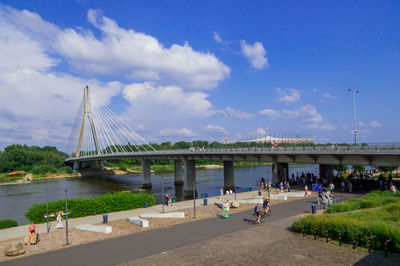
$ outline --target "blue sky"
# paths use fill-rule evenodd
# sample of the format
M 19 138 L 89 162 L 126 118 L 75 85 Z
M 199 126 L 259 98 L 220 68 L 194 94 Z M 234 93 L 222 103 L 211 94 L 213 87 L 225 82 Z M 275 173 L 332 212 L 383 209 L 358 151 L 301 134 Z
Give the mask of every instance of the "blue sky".
M 230 141 L 241 140 L 264 136 L 266 127 L 271 135 L 296 134 L 313 137 L 316 143 L 335 142 L 353 142 L 353 100 L 348 88 L 359 90 L 356 99 L 358 142 L 399 142 L 398 108 L 400 71 L 400 3 L 396 1 L 236 1 L 80 1 L 0 1 L 0 148 L 15 143 L 56 146 L 64 150 L 82 98 L 82 89 L 86 84 L 92 88 L 94 101 L 100 104 L 107 105 L 143 137 L 152 142 L 204 139 L 222 141 L 227 136 Z

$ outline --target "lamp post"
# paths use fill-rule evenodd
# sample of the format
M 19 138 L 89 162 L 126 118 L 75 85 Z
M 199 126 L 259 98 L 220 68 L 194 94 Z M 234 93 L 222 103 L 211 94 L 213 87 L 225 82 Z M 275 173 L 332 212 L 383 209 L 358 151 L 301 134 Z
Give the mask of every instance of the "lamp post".
M 359 91 L 357 90 L 349 89 L 347 90 L 353 94 L 353 110 L 354 126 L 354 143 L 356 146 L 357 142 L 357 136 L 358 130 L 356 128 L 356 116 L 355 101 L 355 97 L 358 92 L 359 94 Z

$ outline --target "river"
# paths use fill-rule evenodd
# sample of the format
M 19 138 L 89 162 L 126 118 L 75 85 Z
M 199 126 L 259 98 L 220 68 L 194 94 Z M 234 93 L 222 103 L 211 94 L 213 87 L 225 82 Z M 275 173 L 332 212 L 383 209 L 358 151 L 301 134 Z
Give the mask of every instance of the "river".
M 122 175 L 120 176 L 114 176 L 98 178 L 68 178 L 41 180 L 37 180 L 29 184 L 5 185 L 0 185 L 0 219 L 16 219 L 19 225 L 28 224 L 29 222 L 24 215 L 27 209 L 33 204 L 46 202 L 47 194 L 49 201 L 65 198 L 65 189 L 67 189 L 67 198 L 79 198 L 100 196 L 108 192 L 133 190 L 135 188 L 141 186 L 141 175 Z M 268 180 L 271 176 L 271 165 L 258 166 L 235 168 L 235 180 L 238 192 L 242 191 L 246 188 L 250 187 L 255 188 L 257 180 L 263 177 Z M 223 186 L 223 169 L 216 169 L 214 170 L 196 170 L 196 187 L 199 194 L 206 193 L 210 196 L 214 196 L 219 195 L 219 188 Z M 158 173 L 151 176 L 153 186 L 150 192 L 156 199 L 156 203 L 161 203 L 163 186 L 165 193 L 171 193 L 178 201 L 183 199 L 183 187 L 179 187 L 175 190 L 173 173 Z M 289 165 L 289 176 L 308 172 L 317 174 L 317 169 L 316 165 Z

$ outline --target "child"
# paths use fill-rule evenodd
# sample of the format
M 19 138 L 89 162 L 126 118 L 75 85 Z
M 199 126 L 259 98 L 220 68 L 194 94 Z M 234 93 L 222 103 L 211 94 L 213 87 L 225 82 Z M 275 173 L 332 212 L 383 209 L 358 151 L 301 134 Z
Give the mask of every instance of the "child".
M 305 185 L 304 190 L 305 192 L 305 196 L 309 195 L 308 194 L 308 189 L 307 185 Z

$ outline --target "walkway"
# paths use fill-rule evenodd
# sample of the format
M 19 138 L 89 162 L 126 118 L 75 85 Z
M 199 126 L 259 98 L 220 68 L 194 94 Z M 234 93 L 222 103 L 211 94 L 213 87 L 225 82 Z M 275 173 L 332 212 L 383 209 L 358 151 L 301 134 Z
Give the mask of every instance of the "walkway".
M 147 256 L 182 246 L 249 228 L 253 226 L 254 217 L 251 212 L 247 211 L 235 214 L 229 219 L 223 220 L 217 217 L 181 224 L 168 228 L 163 228 L 106 240 L 69 248 L 53 252 L 41 254 L 5 262 L 1 265 L 53 265 L 56 260 L 58 266 L 67 265 L 113 265 L 133 260 L 138 258 Z M 273 215 L 267 219 L 272 222 L 302 214 L 309 212 L 311 204 L 315 198 L 313 197 L 282 203 L 272 208 Z

